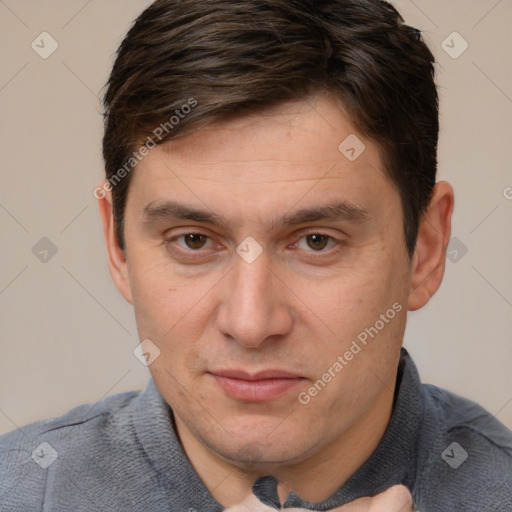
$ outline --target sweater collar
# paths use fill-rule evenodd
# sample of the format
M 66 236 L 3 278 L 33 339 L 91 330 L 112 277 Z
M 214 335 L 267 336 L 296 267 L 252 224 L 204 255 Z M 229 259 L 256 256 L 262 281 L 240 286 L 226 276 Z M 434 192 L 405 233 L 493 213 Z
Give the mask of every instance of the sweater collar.
M 283 506 L 323 511 L 338 507 L 363 496 L 373 496 L 396 484 L 402 484 L 412 490 L 416 472 L 416 448 L 422 420 L 421 384 L 417 369 L 406 349 L 402 348 L 398 370 L 394 409 L 387 429 L 379 445 L 370 457 L 345 483 L 342 487 L 327 499 L 319 503 L 308 502 L 292 491 L 288 496 Z M 182 448 L 175 432 L 172 411 L 151 378 L 146 388 L 136 400 L 134 418 L 135 428 L 140 441 L 173 505 L 178 509 L 206 510 L 216 512 L 223 510 L 223 506 L 216 502 L 191 465 Z M 277 482 L 275 478 L 266 476 L 258 479 L 253 486 L 253 492 L 262 502 L 278 510 L 280 505 L 277 493 Z

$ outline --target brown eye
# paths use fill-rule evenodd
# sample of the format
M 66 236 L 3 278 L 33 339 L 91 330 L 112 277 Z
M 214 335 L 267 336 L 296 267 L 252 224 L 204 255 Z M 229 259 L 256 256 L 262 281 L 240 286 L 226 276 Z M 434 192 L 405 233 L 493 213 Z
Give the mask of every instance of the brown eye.
M 316 250 L 320 250 L 324 249 L 327 245 L 330 238 L 329 236 L 318 234 L 311 234 L 306 236 L 307 245 L 312 249 Z
M 192 233 L 188 233 L 190 234 L 183 235 L 186 246 L 191 249 L 201 249 L 205 244 L 208 238 L 207 236 L 200 234 Z

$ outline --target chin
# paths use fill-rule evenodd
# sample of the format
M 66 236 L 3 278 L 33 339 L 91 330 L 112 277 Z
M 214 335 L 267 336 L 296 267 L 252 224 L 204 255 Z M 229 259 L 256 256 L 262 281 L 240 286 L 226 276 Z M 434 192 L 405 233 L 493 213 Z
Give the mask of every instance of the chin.
M 279 436 L 275 436 L 270 439 L 259 435 L 257 439 L 249 440 L 247 434 L 238 439 L 234 436 L 230 436 L 224 443 L 209 443 L 210 449 L 227 462 L 246 470 L 263 472 L 270 474 L 274 468 L 281 466 L 298 463 L 310 456 L 311 448 L 307 439 L 291 437 L 285 432 Z

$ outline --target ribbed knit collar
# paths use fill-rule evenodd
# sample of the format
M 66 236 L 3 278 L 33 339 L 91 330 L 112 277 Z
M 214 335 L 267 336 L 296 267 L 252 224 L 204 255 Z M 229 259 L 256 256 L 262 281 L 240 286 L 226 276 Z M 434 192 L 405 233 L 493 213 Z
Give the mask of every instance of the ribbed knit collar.
M 415 479 L 417 442 L 421 426 L 423 411 L 421 399 L 421 385 L 417 369 L 406 349 L 402 348 L 397 377 L 397 387 L 395 395 L 395 404 L 389 425 L 379 445 L 367 461 L 331 497 L 320 503 L 307 502 L 292 491 L 282 506 L 322 511 L 337 507 L 364 496 L 373 496 L 396 484 L 402 484 L 412 490 Z M 191 465 L 180 444 L 174 429 L 172 412 L 151 378 L 145 391 L 138 396 L 133 418 L 135 429 L 145 452 L 156 472 L 164 489 L 168 492 L 172 510 L 183 510 L 194 509 L 199 512 L 219 512 L 224 509 L 211 495 Z M 279 499 L 277 493 L 277 481 L 272 477 L 258 478 L 253 487 L 253 492 L 261 501 L 279 510 Z

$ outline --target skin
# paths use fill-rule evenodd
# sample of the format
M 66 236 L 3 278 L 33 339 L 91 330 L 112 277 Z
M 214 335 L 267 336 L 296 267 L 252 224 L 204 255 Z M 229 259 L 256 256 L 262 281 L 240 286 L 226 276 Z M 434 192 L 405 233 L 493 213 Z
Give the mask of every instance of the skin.
M 125 213 L 126 254 L 119 249 L 115 235 L 110 194 L 99 200 L 112 277 L 121 294 L 134 307 L 140 340 L 150 339 L 161 352 L 149 368 L 160 391 L 173 410 L 180 441 L 196 471 L 215 498 L 226 507 L 242 502 L 258 475 L 273 475 L 279 480 L 279 495 L 283 501 L 291 488 L 308 501 L 322 501 L 331 495 L 368 459 L 381 440 L 390 419 L 399 355 L 406 323 L 406 311 L 422 308 L 439 287 L 443 275 L 453 207 L 453 190 L 447 182 L 437 183 L 428 210 L 421 223 L 415 254 L 409 259 L 404 242 L 401 204 L 397 190 L 385 174 L 378 146 L 357 132 L 332 97 L 319 95 L 304 101 L 286 103 L 253 115 L 213 125 L 151 150 L 133 172 Z M 228 396 L 211 373 L 223 369 L 241 369 L 251 372 L 267 369 L 285 370 L 303 378 L 290 391 L 266 402 L 240 401 Z M 308 390 L 348 350 L 358 334 L 375 323 L 395 302 L 404 307 L 306 406 L 299 402 L 297 394 Z M 307 220 L 297 225 L 279 224 L 278 219 L 304 208 L 315 208 L 340 200 L 367 211 L 364 219 Z M 225 224 L 144 215 L 144 207 L 160 205 L 168 199 L 224 217 Z M 366 148 L 355 161 L 350 161 L 337 148 L 349 134 L 356 134 Z M 235 251 L 246 237 L 253 237 L 262 249 L 261 255 L 250 264 Z M 205 234 L 187 245 L 186 233 Z

